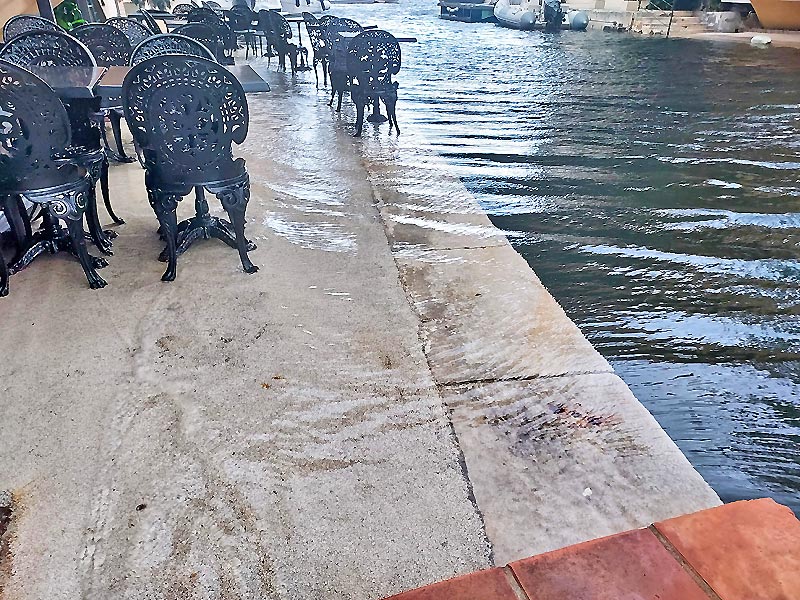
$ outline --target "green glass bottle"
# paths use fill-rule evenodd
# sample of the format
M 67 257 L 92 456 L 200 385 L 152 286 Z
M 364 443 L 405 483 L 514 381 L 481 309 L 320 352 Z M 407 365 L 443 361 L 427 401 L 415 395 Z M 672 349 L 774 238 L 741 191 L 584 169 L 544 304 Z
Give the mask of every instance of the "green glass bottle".
M 62 28 L 68 31 L 86 23 L 80 10 L 74 0 L 63 0 L 54 10 L 56 21 Z

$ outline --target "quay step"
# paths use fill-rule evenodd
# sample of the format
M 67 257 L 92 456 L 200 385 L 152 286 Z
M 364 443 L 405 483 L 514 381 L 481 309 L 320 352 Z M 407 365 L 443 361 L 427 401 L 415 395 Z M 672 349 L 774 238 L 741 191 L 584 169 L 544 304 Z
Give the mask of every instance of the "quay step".
M 675 11 L 670 22 L 670 12 L 658 10 L 640 10 L 634 15 L 630 31 L 644 35 L 661 35 L 666 36 L 668 29 L 670 36 L 686 36 L 707 31 L 707 27 L 703 24 L 699 17 L 690 11 Z

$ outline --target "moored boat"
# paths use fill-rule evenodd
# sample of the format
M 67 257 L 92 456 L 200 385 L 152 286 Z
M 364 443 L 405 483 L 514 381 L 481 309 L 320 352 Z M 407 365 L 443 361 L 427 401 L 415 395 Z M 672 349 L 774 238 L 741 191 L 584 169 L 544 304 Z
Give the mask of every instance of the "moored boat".
M 441 19 L 465 22 L 495 22 L 494 12 L 494 1 L 488 2 L 465 2 L 457 0 L 439 0 L 440 14 Z
M 755 11 L 761 26 L 767 29 L 800 30 L 800 0 L 750 0 Z
M 500 25 L 511 28 L 526 30 L 538 29 L 551 30 L 571 29 L 583 31 L 588 27 L 589 17 L 584 11 L 573 10 L 558 0 L 498 0 L 494 8 L 494 15 Z

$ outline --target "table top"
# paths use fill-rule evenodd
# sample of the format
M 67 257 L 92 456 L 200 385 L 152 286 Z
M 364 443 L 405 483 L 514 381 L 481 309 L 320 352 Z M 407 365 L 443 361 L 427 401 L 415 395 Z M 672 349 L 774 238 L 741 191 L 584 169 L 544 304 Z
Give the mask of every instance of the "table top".
M 98 82 L 109 69 L 105 67 L 27 67 L 27 69 L 44 81 L 57 93 L 60 98 L 92 98 L 96 95 L 94 91 Z
M 346 31 L 344 32 L 339 32 L 339 35 L 344 38 L 353 38 L 363 32 Z M 401 42 L 418 42 L 417 38 L 411 37 L 395 37 L 396 41 Z
M 269 92 L 270 88 L 269 84 L 254 71 L 250 65 L 237 65 L 225 67 L 238 79 L 246 93 Z M 125 77 L 132 67 L 124 66 L 117 66 L 115 67 L 109 67 L 107 71 L 100 81 L 95 87 L 95 91 L 102 96 L 111 96 L 118 95 L 121 90 Z

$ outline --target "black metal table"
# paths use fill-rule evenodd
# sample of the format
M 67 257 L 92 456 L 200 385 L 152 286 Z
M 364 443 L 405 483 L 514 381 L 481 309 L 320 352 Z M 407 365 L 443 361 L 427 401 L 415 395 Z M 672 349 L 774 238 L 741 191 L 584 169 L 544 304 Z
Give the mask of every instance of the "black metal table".
M 96 97 L 95 87 L 108 69 L 107 67 L 27 67 L 28 70 L 48 84 L 62 100 L 79 99 L 89 99 Z
M 266 92 L 270 91 L 270 87 L 268 83 L 256 73 L 250 65 L 236 65 L 224 67 L 229 71 L 239 80 L 245 93 L 253 93 Z M 124 66 L 113 66 L 108 68 L 106 73 L 102 77 L 95 87 L 95 93 L 104 96 L 111 96 L 120 94 L 125 77 L 132 67 Z

